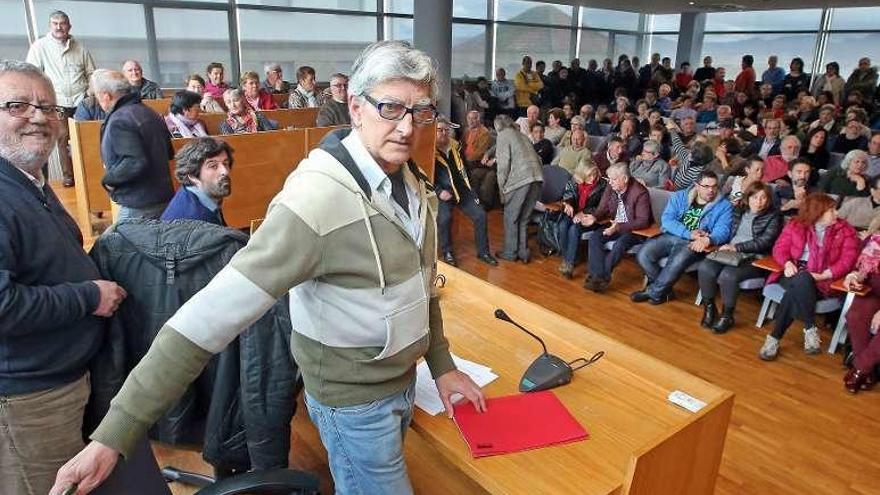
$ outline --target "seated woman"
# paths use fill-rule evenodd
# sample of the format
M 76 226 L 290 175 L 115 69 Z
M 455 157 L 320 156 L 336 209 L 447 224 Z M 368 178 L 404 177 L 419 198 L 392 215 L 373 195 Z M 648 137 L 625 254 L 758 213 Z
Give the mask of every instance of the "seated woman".
M 667 182 L 671 180 L 671 170 L 670 166 L 661 156 L 662 147 L 660 143 L 654 140 L 649 139 L 644 142 L 641 154 L 631 160 L 630 165 L 630 171 L 631 177 L 647 187 L 664 188 Z
M 256 72 L 248 71 L 243 74 L 240 80 L 241 89 L 245 98 L 251 107 L 256 110 L 273 110 L 278 108 L 270 92 L 262 88 L 260 78 Z
M 869 158 L 866 152 L 861 150 L 852 150 L 845 155 L 839 167 L 834 167 L 821 177 L 818 184 L 818 189 L 828 194 L 832 194 L 843 197 L 850 196 L 868 196 L 870 193 L 866 174 Z
M 231 134 L 250 133 L 277 129 L 277 123 L 267 118 L 261 113 L 253 110 L 240 89 L 229 89 L 223 95 L 224 101 L 228 109 L 226 120 L 220 123 L 220 128 L 222 135 Z
M 191 74 L 186 81 L 186 90 L 203 96 L 201 98 L 200 107 L 203 112 L 210 113 L 225 113 L 225 110 L 221 104 L 221 102 L 215 99 L 210 93 L 205 91 L 205 81 L 199 74 Z
M 744 280 L 764 277 L 766 272 L 751 265 L 750 259 L 766 256 L 772 248 L 782 229 L 783 221 L 772 200 L 772 192 L 769 186 L 763 183 L 758 175 L 758 180 L 751 181 L 743 192 L 741 206 L 735 209 L 731 230 L 733 236 L 730 242 L 719 247 L 718 251 L 739 253 L 748 257 L 740 266 L 731 266 L 709 259 L 704 259 L 700 265 L 698 273 L 699 284 L 703 299 L 704 310 L 701 325 L 717 334 L 725 333 L 735 324 L 734 315 L 735 307 L 739 292 L 739 283 Z M 717 311 L 714 298 L 720 286 L 722 305 L 721 317 L 716 319 Z
M 739 175 L 731 175 L 727 180 L 722 190 L 723 194 L 727 196 L 730 202 L 736 207 L 742 206 L 744 207 L 749 206 L 743 200 L 744 193 L 754 182 L 762 182 L 762 178 L 764 167 L 764 163 L 760 158 L 756 157 L 747 162 L 745 166 Z
M 815 186 L 818 182 L 820 175 L 819 170 L 827 170 L 830 158 L 830 154 L 827 149 L 826 145 L 828 133 L 824 128 L 818 127 L 809 132 L 806 139 L 806 144 L 801 147 L 800 156 L 808 160 L 811 165 L 811 174 L 809 184 Z
M 880 214 L 880 176 L 869 179 L 870 195 L 866 197 L 856 197 L 846 198 L 842 203 L 839 211 L 840 217 L 844 219 L 854 227 L 861 230 L 868 229 L 873 220 Z
M 202 99 L 201 95 L 188 91 L 177 91 L 171 101 L 169 114 L 165 116 L 165 122 L 173 138 L 204 137 L 208 135 L 203 121 L 199 119 L 201 109 L 200 106 Z
M 767 336 L 759 354 L 762 360 L 775 360 L 778 354 L 780 341 L 791 324 L 796 319 L 804 322 L 804 351 L 809 354 L 819 353 L 821 343 L 818 330 L 815 324 L 815 306 L 819 296 L 830 296 L 832 282 L 848 273 L 858 257 L 859 241 L 855 229 L 844 220 L 838 218 L 835 200 L 826 194 L 814 193 L 806 197 L 796 217 L 787 223 L 773 248 L 772 257 L 783 269 L 783 273 L 774 273 L 769 276 L 768 283 L 778 283 L 786 290 L 777 310 L 773 332 Z
M 562 110 L 558 108 L 553 108 L 548 111 L 544 137 L 550 141 L 555 146 L 559 145 L 559 144 L 567 130 L 562 125 L 562 121 L 564 114 Z
M 602 197 L 607 181 L 602 180 L 599 169 L 591 161 L 587 162 L 582 161 L 573 171 L 572 178 L 566 186 L 563 195 L 564 210 L 558 225 L 559 243 L 562 253 L 563 260 L 559 267 L 560 273 L 568 279 L 572 278 L 573 269 L 582 233 L 590 228 L 582 225 L 583 219 L 589 214 L 594 213 Z
M 853 350 L 854 358 L 852 365 L 844 377 L 844 384 L 848 391 L 854 394 L 861 390 L 867 390 L 873 387 L 877 381 L 876 368 L 880 361 L 880 338 L 872 334 L 880 325 L 880 234 L 874 234 L 869 238 L 858 259 L 855 270 L 847 275 L 843 285 L 849 290 L 858 290 L 866 287 L 870 291 L 865 297 L 857 297 L 853 302 L 846 316 L 847 327 Z

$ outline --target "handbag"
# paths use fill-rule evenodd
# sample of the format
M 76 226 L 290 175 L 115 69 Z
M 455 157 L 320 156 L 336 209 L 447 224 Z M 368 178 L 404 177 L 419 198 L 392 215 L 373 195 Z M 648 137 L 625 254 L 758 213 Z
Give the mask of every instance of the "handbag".
M 720 263 L 728 266 L 737 267 L 747 262 L 750 262 L 754 257 L 754 255 L 741 252 L 716 250 L 710 253 L 706 257 L 706 259 Z

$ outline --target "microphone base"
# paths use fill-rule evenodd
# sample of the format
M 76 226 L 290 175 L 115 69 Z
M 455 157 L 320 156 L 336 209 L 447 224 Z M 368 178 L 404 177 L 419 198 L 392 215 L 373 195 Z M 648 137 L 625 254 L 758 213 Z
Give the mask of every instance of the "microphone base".
M 549 354 L 543 354 L 532 363 L 526 371 L 521 380 L 519 387 L 519 392 L 532 392 L 550 389 L 570 383 L 573 373 L 571 366 L 559 357 Z

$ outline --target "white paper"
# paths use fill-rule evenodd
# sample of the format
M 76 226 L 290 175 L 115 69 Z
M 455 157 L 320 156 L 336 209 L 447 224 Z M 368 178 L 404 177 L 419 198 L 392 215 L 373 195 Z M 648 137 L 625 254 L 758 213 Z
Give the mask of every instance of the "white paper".
M 426 362 L 422 360 L 417 366 L 416 371 L 415 405 L 419 407 L 432 416 L 444 412 L 445 408 L 440 398 L 439 393 Z M 452 357 L 457 368 L 468 375 L 481 388 L 498 378 L 489 367 L 463 359 L 453 354 Z M 461 394 L 454 394 L 450 397 L 453 403 L 463 398 Z

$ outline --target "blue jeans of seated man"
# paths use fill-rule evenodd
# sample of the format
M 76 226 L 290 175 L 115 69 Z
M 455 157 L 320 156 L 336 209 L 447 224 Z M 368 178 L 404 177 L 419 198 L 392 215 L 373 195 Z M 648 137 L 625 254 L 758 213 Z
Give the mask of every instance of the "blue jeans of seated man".
M 562 213 L 559 221 L 557 225 L 559 242 L 562 258 L 568 263 L 574 265 L 577 255 L 578 248 L 581 241 L 581 236 L 588 228 L 573 222 L 572 218 Z
M 620 261 L 629 249 L 640 242 L 642 238 L 630 232 L 608 236 L 603 235 L 604 228 L 600 228 L 591 232 L 588 241 L 588 254 L 589 274 L 594 278 L 605 280 L 610 280 L 613 269 Z M 606 253 L 604 246 L 608 241 L 615 241 L 613 248 Z
M 456 204 L 453 199 L 449 201 L 439 200 L 437 221 L 439 242 L 442 253 L 450 253 L 454 252 L 452 244 L 451 233 L 453 210 L 457 206 L 472 221 L 474 230 L 475 244 L 478 256 L 490 254 L 487 230 L 487 220 L 486 213 L 482 206 L 477 203 L 476 197 L 471 190 L 461 191 L 460 202 Z
M 322 405 L 306 392 L 305 401 L 311 420 L 318 428 L 321 440 L 328 453 L 330 467 L 335 486 L 335 493 L 341 495 L 412 494 L 412 487 L 407 472 L 403 451 L 403 442 L 406 431 L 411 421 L 415 393 L 414 384 L 405 390 L 391 396 L 364 404 L 346 407 L 331 407 Z
M 648 279 L 649 284 L 646 290 L 652 299 L 660 299 L 667 294 L 678 279 L 691 264 L 702 258 L 705 254 L 694 252 L 688 248 L 689 240 L 665 233 L 658 237 L 648 240 L 637 255 L 637 260 Z M 666 267 L 660 267 L 659 262 L 663 257 L 668 257 Z

